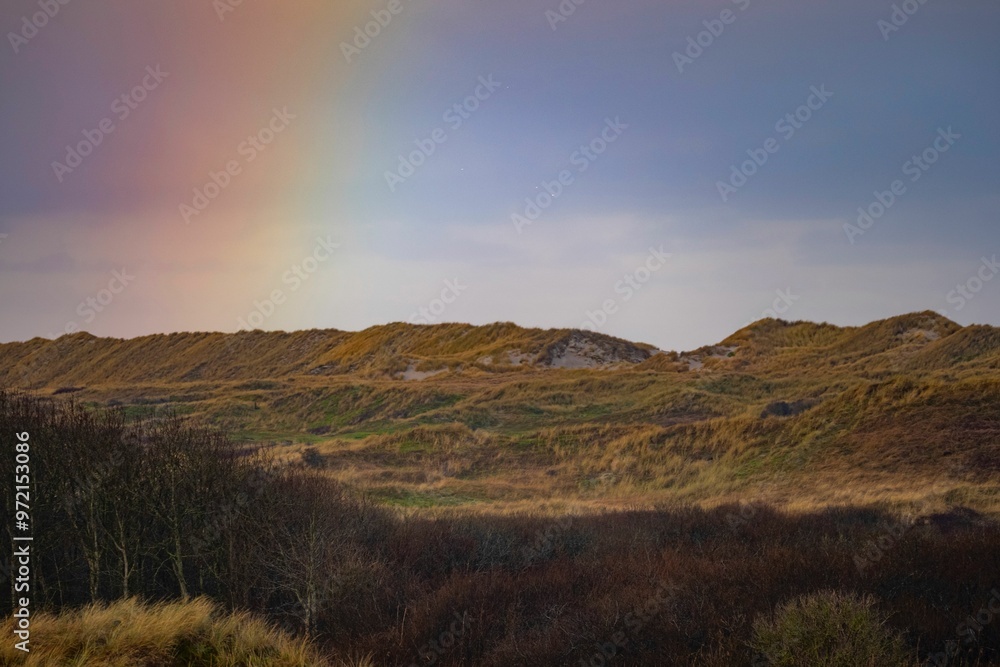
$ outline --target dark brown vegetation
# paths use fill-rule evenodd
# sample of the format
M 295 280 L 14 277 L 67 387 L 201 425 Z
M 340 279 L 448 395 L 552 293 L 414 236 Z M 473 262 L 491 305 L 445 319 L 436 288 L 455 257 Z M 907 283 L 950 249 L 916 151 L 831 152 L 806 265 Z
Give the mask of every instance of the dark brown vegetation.
M 912 665 L 941 653 L 935 665 L 1000 665 L 1000 615 L 988 612 L 1000 583 L 1000 525 L 967 510 L 914 520 L 870 508 L 837 508 L 790 515 L 762 505 L 724 505 L 710 510 L 685 506 L 571 517 L 393 515 L 356 497 L 303 463 L 276 467 L 260 453 L 175 417 L 131 421 L 119 410 L 88 411 L 74 404 L 4 392 L 0 396 L 0 434 L 30 431 L 36 559 L 34 609 L 54 611 L 131 596 L 154 602 L 208 595 L 230 609 L 250 610 L 305 635 L 336 661 L 371 655 L 375 665 L 685 665 L 842 664 L 794 662 L 801 646 L 824 646 L 842 636 L 865 645 L 843 656 L 905 656 Z M 5 471 L 0 483 L 6 516 L 10 516 L 12 476 Z M 0 613 L 11 610 L 10 587 L 2 587 Z M 2 562 L 10 562 L 9 534 L 0 543 Z

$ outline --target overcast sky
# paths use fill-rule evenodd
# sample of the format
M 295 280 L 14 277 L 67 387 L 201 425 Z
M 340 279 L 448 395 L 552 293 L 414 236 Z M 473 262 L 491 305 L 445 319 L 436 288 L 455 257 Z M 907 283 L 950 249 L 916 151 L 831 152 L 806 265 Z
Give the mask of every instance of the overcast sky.
M 526 326 L 590 328 L 669 349 L 689 349 L 717 341 L 764 314 L 852 325 L 916 310 L 936 310 L 961 323 L 1000 323 L 1000 278 L 992 258 L 1000 252 L 1000 128 L 1000 5 L 983 0 L 863 1 L 796 3 L 784 0 L 569 2 L 426 0 L 270 3 L 191 0 L 159 4 L 106 0 L 61 5 L 47 17 L 36 1 L 9 0 L 0 11 L 0 332 L 0 341 L 56 336 L 78 329 L 117 338 L 170 331 L 329 328 L 356 330 L 393 321 L 515 322 Z

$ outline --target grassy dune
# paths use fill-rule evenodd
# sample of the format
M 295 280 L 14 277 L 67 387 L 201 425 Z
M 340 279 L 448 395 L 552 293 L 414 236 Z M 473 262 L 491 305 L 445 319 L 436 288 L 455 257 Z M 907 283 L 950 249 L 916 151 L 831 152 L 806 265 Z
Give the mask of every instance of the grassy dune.
M 1000 468 L 1000 332 L 990 327 L 962 327 L 934 313 L 916 313 L 855 328 L 765 319 L 714 345 L 686 353 L 666 353 L 597 334 L 523 329 L 510 324 L 417 326 L 394 324 L 357 333 L 310 331 L 293 333 L 175 334 L 127 340 L 97 339 L 84 334 L 0 346 L 0 383 L 68 394 L 92 406 L 123 405 L 130 414 L 177 412 L 225 429 L 239 438 L 273 444 L 275 457 L 288 462 L 306 461 L 340 481 L 391 505 L 445 510 L 506 511 L 643 506 L 679 501 L 709 504 L 751 497 L 798 509 L 845 503 L 942 509 L 957 503 L 992 513 L 1000 509 L 996 481 Z M 417 382 L 403 379 L 407 371 L 440 373 Z

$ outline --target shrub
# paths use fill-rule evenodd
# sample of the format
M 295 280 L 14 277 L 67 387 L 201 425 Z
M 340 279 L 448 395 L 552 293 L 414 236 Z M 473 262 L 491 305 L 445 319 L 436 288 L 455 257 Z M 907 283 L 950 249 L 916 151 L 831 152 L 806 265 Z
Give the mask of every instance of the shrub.
M 758 619 L 754 624 L 753 649 L 767 660 L 766 664 L 778 667 L 901 667 L 915 662 L 907 654 L 900 635 L 886 627 L 884 618 L 877 609 L 873 596 L 862 597 L 830 591 L 824 591 L 795 599 L 780 606 L 772 618 Z

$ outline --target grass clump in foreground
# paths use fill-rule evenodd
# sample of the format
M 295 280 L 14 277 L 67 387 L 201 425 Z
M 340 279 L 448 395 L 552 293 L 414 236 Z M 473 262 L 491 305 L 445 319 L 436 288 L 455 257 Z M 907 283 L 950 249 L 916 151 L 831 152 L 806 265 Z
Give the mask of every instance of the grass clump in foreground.
M 876 608 L 876 600 L 870 596 L 863 597 L 831 591 L 822 591 L 788 601 L 779 607 L 773 618 L 759 619 L 754 625 L 754 648 L 772 667 L 903 667 L 914 664 L 899 634 L 886 626 L 886 620 Z
M 249 666 L 288 667 L 330 667 L 328 663 L 318 657 L 304 640 L 294 639 L 259 619 L 245 613 L 225 614 L 205 597 L 190 601 L 146 605 L 133 598 L 107 605 L 95 604 L 57 615 L 41 614 L 32 621 L 31 653 L 16 650 L 10 641 L 0 646 L 0 664 L 29 667 L 59 665 L 98 667 L 163 667 L 175 665 L 225 667 Z M 0 635 L 12 636 L 11 618 L 3 623 Z

